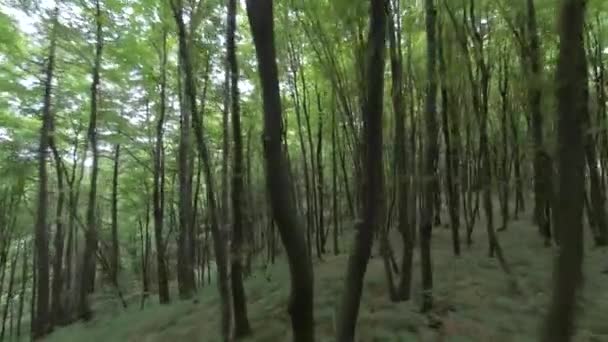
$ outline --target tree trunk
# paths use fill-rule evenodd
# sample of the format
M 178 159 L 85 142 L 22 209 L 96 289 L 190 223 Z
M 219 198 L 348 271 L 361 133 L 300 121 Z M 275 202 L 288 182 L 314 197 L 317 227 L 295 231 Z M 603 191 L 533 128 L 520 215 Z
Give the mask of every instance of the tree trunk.
M 119 255 L 118 226 L 118 184 L 119 166 L 120 148 L 120 144 L 115 145 L 114 163 L 112 185 L 111 219 L 111 226 L 112 248 L 110 271 L 111 273 L 111 280 L 114 285 L 118 284 L 119 260 L 120 260 Z
M 85 246 L 82 266 L 80 287 L 79 292 L 79 317 L 85 320 L 89 320 L 92 316 L 90 305 L 87 298 L 94 284 L 95 278 L 96 259 L 98 239 L 97 234 L 97 217 L 96 213 L 97 205 L 96 201 L 97 193 L 98 163 L 97 129 L 98 95 L 100 80 L 100 75 L 102 52 L 103 47 L 102 16 L 100 0 L 95 0 L 95 16 L 96 34 L 95 55 L 94 64 L 92 72 L 92 83 L 90 88 L 91 96 L 91 105 L 90 118 L 88 132 L 88 137 L 92 153 L 92 160 L 89 195 L 86 216 Z
M 18 246 L 10 266 L 11 268 L 11 272 L 9 278 L 8 288 L 6 294 L 6 299 L 3 312 L 2 323 L 0 331 L 0 341 L 4 341 L 6 322 L 8 315 L 9 311 L 9 307 L 12 305 L 15 274 L 17 262 L 19 255 L 20 248 Z M 9 336 L 10 339 L 13 336 Z
M 428 82 L 426 86 L 425 117 L 425 134 L 427 138 L 425 142 L 424 161 L 423 211 L 422 212 L 420 226 L 420 238 L 421 270 L 423 296 L 422 311 L 427 311 L 431 309 L 433 304 L 432 290 L 433 286 L 432 278 L 431 241 L 433 218 L 435 184 L 437 181 L 437 157 L 438 153 L 437 138 L 438 133 L 436 113 L 436 95 L 437 91 L 436 68 L 437 39 L 436 38 L 436 8 L 433 0 L 425 0 L 427 51 L 426 51 Z
M 361 196 L 361 211 L 363 215 L 362 220 L 356 223 L 356 230 L 352 252 L 349 257 L 345 280 L 344 289 L 338 313 L 337 330 L 337 342 L 354 341 L 356 324 L 359 310 L 364 278 L 372 247 L 374 235 L 378 225 L 382 224 L 384 186 L 383 181 L 384 168 L 383 163 L 382 119 L 383 105 L 385 45 L 387 8 L 383 0 L 370 0 L 370 28 L 368 36 L 368 44 L 366 74 L 368 81 L 365 94 L 361 94 L 364 99 L 362 111 L 363 117 L 363 139 L 359 151 L 362 162 L 363 171 L 359 180 L 359 192 Z
M 289 192 L 291 186 L 285 156 L 285 152 L 281 139 L 282 115 L 274 39 L 273 10 L 273 0 L 247 0 L 247 10 L 258 62 L 258 71 L 261 82 L 264 112 L 264 147 L 266 179 L 273 215 L 276 221 L 286 252 L 290 270 L 291 290 L 289 308 L 292 323 L 293 339 L 297 342 L 311 342 L 315 340 L 313 312 L 313 273 L 311 260 L 308 254 L 304 236 L 297 218 L 297 214 Z
M 337 124 L 336 119 L 337 113 L 333 111 L 332 116 L 332 131 L 331 135 L 332 157 L 332 209 L 333 231 L 333 249 L 334 255 L 338 255 L 340 253 L 339 246 L 339 216 L 338 191 L 338 181 L 337 150 L 337 143 L 336 139 L 337 131 Z
M 246 296 L 243 284 L 243 216 L 243 178 L 244 174 L 243 161 L 243 150 L 241 126 L 239 88 L 238 84 L 239 74 L 236 53 L 235 37 L 237 4 L 235 0 L 229 0 L 227 16 L 227 57 L 231 79 L 230 86 L 232 130 L 234 154 L 232 180 L 232 193 L 233 229 L 231 269 L 232 273 L 232 291 L 234 310 L 234 328 L 235 338 L 242 338 L 252 333 L 247 316 Z
M 27 244 L 24 244 L 23 251 L 22 267 L 21 278 L 21 287 L 19 297 L 19 304 L 18 308 L 17 321 L 16 336 L 19 338 L 21 335 L 21 327 L 24 305 L 27 285 L 28 275 L 28 271 Z
M 153 196 L 154 210 L 153 208 L 154 222 L 155 240 L 157 263 L 159 303 L 163 304 L 169 303 L 170 299 L 166 259 L 165 244 L 163 234 L 164 221 L 165 193 L 165 169 L 164 146 L 163 142 L 164 134 L 164 126 L 166 106 L 166 88 L 167 44 L 167 31 L 163 28 L 162 46 L 162 50 L 160 54 L 161 62 L 160 99 L 160 106 L 158 119 L 156 127 L 156 141 L 154 153 L 154 183 Z
M 556 229 L 560 237 L 560 250 L 554 268 L 554 283 L 552 299 L 542 330 L 541 340 L 545 342 L 566 342 L 571 340 L 574 333 L 574 321 L 577 291 L 582 282 L 583 236 L 582 220 L 584 196 L 584 142 L 583 125 L 585 116 L 588 112 L 588 98 L 587 65 L 584 46 L 583 32 L 586 0 L 562 0 L 559 21 L 559 31 L 560 43 L 555 82 L 558 119 L 558 194 L 556 202 Z
M 526 38 L 529 42 L 525 53 L 528 66 L 526 71 L 531 77 L 528 90 L 528 104 L 531 115 L 532 132 L 534 151 L 533 163 L 534 179 L 534 219 L 545 239 L 545 243 L 550 243 L 550 214 L 551 200 L 550 196 L 552 185 L 550 163 L 548 159 L 548 155 L 545 150 L 543 132 L 543 117 L 541 108 L 542 88 L 542 68 L 541 63 L 539 35 L 536 22 L 536 13 L 534 4 L 534 0 L 526 0 L 527 12 L 526 19 Z
M 218 285 L 221 301 L 221 331 L 224 340 L 228 341 L 231 337 L 232 315 L 232 306 L 230 278 L 228 267 L 228 256 L 225 243 L 225 238 L 220 226 L 219 214 L 215 197 L 214 181 L 212 176 L 211 167 L 211 162 L 206 142 L 203 133 L 203 126 L 197 110 L 196 91 L 196 86 L 193 73 L 194 73 L 191 58 L 189 38 L 186 29 L 183 18 L 182 0 L 178 0 L 177 3 L 172 3 L 172 8 L 178 29 L 179 41 L 179 56 L 183 66 L 185 85 L 185 97 L 193 119 L 194 130 L 199 158 L 201 158 L 203 163 L 203 170 L 206 181 L 206 191 L 207 203 L 209 211 L 211 231 L 214 242 L 214 249 L 217 266 L 217 273 Z M 194 281 L 193 272 L 192 270 L 192 282 Z
M 443 135 L 446 148 L 445 158 L 447 199 L 449 210 L 450 222 L 452 237 L 453 254 L 457 256 L 460 256 L 460 239 L 459 232 L 460 226 L 459 209 L 459 193 L 457 189 L 456 180 L 458 180 L 457 163 L 458 157 L 456 149 L 453 146 L 452 135 L 454 131 L 452 127 L 456 123 L 452 123 L 454 111 L 449 100 L 449 86 L 447 76 L 447 64 L 442 41 L 442 22 L 439 20 L 438 25 L 439 29 L 437 50 L 439 63 L 439 75 L 441 83 L 441 97 L 442 101 L 441 108 Z
M 50 330 L 51 326 L 49 307 L 49 248 L 48 215 L 48 182 L 47 161 L 50 133 L 52 129 L 53 115 L 51 106 L 52 94 L 52 85 L 54 73 L 55 61 L 55 55 L 58 20 L 58 9 L 56 6 L 54 14 L 54 21 L 52 30 L 50 34 L 50 46 L 46 69 L 44 88 L 44 101 L 42 115 L 42 126 L 40 132 L 40 138 L 38 154 L 38 177 L 39 181 L 38 196 L 38 205 L 35 228 L 35 241 L 37 264 L 38 281 L 36 285 L 38 294 L 35 309 L 35 319 L 32 324 L 33 328 L 32 335 L 34 339 L 40 338 L 47 334 Z
M 63 270 L 64 236 L 63 213 L 65 194 L 63 165 L 61 157 L 58 150 L 55 138 L 56 131 L 55 129 L 54 116 L 51 114 L 51 133 L 49 137 L 49 146 L 53 154 L 54 160 L 57 183 L 57 197 L 55 223 L 56 229 L 54 240 L 53 277 L 51 287 L 51 316 L 52 322 L 48 322 L 52 324 L 64 323 L 65 317 L 63 298 L 63 289 L 64 279 Z

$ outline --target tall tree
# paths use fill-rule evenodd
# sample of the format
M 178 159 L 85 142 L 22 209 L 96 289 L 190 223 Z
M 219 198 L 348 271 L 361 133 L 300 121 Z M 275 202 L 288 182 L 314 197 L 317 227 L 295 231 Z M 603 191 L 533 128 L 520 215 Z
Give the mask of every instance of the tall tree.
M 173 13 L 177 26 L 179 45 L 179 57 L 182 67 L 184 81 L 185 99 L 187 106 L 184 111 L 191 111 L 190 115 L 193 120 L 194 134 L 199 157 L 202 161 L 204 175 L 206 182 L 206 196 L 210 219 L 210 227 L 214 242 L 214 249 L 218 275 L 217 279 L 221 302 L 221 330 L 223 339 L 227 341 L 231 339 L 232 313 L 232 301 L 230 279 L 228 271 L 228 255 L 225 242 L 224 235 L 220 228 L 219 214 L 215 197 L 214 179 L 211 170 L 211 161 L 206 141 L 203 132 L 202 122 L 197 108 L 196 87 L 191 52 L 192 41 L 190 36 L 196 27 L 193 20 L 197 18 L 198 13 L 193 13 L 190 23 L 190 35 L 184 23 L 183 12 L 183 5 L 181 0 L 172 0 L 171 4 Z M 202 7 L 197 7 L 198 12 Z M 188 272 L 194 272 L 191 268 Z
M 429 311 L 432 306 L 432 292 L 433 284 L 432 279 L 431 240 L 435 196 L 433 191 L 437 188 L 434 184 L 437 180 L 437 166 L 438 148 L 437 144 L 438 126 L 436 114 L 437 108 L 436 100 L 437 94 L 436 66 L 437 56 L 436 17 L 436 8 L 433 0 L 425 0 L 426 32 L 427 43 L 426 58 L 427 81 L 425 99 L 425 132 L 426 138 L 424 156 L 424 175 L 423 198 L 420 226 L 420 238 L 421 270 L 423 294 L 422 311 Z
M 92 70 L 92 82 L 90 88 L 90 112 L 88 132 L 87 132 L 92 154 L 92 160 L 90 180 L 90 185 L 86 215 L 85 245 L 80 278 L 79 300 L 78 309 L 80 319 L 89 320 L 92 314 L 89 302 L 87 298 L 93 287 L 95 279 L 96 260 L 98 239 L 97 225 L 98 219 L 96 211 L 97 209 L 97 180 L 99 172 L 99 157 L 97 136 L 98 102 L 102 56 L 102 52 L 104 44 L 103 31 L 102 29 L 103 21 L 101 6 L 101 0 L 95 0 L 94 20 L 95 24 L 95 49 L 94 62 Z
M 585 0 L 561 0 L 558 29 L 560 40 L 557 67 L 555 79 L 558 122 L 558 191 L 556 213 L 556 230 L 560 237 L 560 252 L 556 258 L 554 270 L 554 284 L 552 298 L 548 313 L 545 319 L 541 340 L 545 342 L 563 342 L 570 341 L 574 333 L 574 325 L 576 293 L 582 281 L 583 235 L 582 219 L 584 196 L 584 169 L 585 163 L 583 125 L 584 119 L 588 112 L 588 87 L 587 64 L 584 45 Z
M 243 175 L 244 171 L 243 164 L 243 150 L 240 113 L 239 84 L 239 73 L 237 60 L 235 39 L 237 7 L 236 0 L 228 0 L 227 27 L 227 58 L 230 70 L 230 82 L 231 112 L 232 129 L 234 153 L 233 155 L 232 190 L 233 231 L 231 269 L 232 275 L 232 292 L 234 308 L 234 329 L 236 338 L 240 338 L 250 334 L 251 330 L 247 316 L 246 296 L 243 284 L 243 191 Z
M 290 272 L 290 281 L 291 285 L 289 309 L 291 319 L 294 342 L 311 342 L 315 340 L 313 310 L 313 273 L 310 255 L 307 251 L 304 233 L 298 220 L 295 205 L 289 192 L 292 186 L 281 133 L 283 122 L 274 37 L 273 6 L 273 0 L 247 0 L 247 11 L 257 57 L 259 78 L 261 83 L 264 114 L 264 133 L 263 138 L 266 180 L 273 216 L 286 251 Z
M 383 148 L 382 129 L 385 53 L 386 24 L 387 8 L 384 0 L 370 0 L 370 20 L 368 37 L 366 75 L 368 82 L 366 89 L 367 94 L 362 94 L 364 99 L 362 111 L 363 119 L 363 136 L 360 153 L 362 160 L 363 172 L 360 185 L 362 221 L 357 223 L 353 249 L 349 257 L 344 286 L 344 290 L 338 311 L 337 334 L 337 341 L 354 341 L 355 331 L 363 286 L 363 282 L 372 248 L 374 234 L 378 225 L 382 223 L 383 198 L 384 194 L 382 148 Z
M 55 8 L 51 30 L 49 37 L 50 43 L 45 73 L 43 106 L 42 113 L 42 126 L 40 130 L 40 136 L 38 154 L 38 204 L 35 231 L 35 243 L 36 249 L 35 258 L 43 262 L 38 262 L 36 271 L 38 275 L 36 309 L 32 324 L 33 328 L 32 335 L 35 339 L 43 336 L 49 332 L 51 325 L 49 313 L 49 262 L 48 201 L 48 180 L 47 163 L 50 132 L 52 128 L 53 115 L 52 110 L 52 96 L 53 80 L 55 64 L 55 56 L 57 41 L 58 17 L 58 8 Z
M 170 301 L 167 268 L 165 256 L 165 249 L 166 243 L 163 236 L 165 199 L 165 167 L 164 144 L 164 130 L 166 106 L 167 66 L 167 28 L 163 25 L 162 38 L 162 46 L 159 52 L 160 60 L 160 89 L 159 110 L 156 128 L 156 138 L 154 152 L 154 164 L 153 207 L 155 242 L 157 260 L 158 288 L 159 300 L 161 304 L 166 304 Z
M 120 144 L 115 144 L 114 161 L 112 187 L 111 216 L 111 228 L 112 246 L 110 270 L 111 274 L 111 280 L 113 284 L 118 284 L 118 276 L 120 260 L 119 252 L 118 229 L 118 186 L 119 170 L 120 148 Z

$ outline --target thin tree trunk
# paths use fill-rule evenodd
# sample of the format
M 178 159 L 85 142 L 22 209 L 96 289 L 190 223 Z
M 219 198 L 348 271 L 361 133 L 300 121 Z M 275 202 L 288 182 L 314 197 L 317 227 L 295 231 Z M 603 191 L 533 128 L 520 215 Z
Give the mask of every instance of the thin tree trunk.
M 21 337 L 21 328 L 25 298 L 26 291 L 28 278 L 28 269 L 27 244 L 24 244 L 23 251 L 22 265 L 21 280 L 21 287 L 19 297 L 19 303 L 17 317 L 17 323 L 16 334 L 17 338 Z
M 331 135 L 332 157 L 332 209 L 333 231 L 333 249 L 334 255 L 338 255 L 340 253 L 339 246 L 339 218 L 338 193 L 338 181 L 337 150 L 337 143 L 336 138 L 337 132 L 336 111 L 332 115 L 332 131 Z
M 55 167 L 57 183 L 57 197 L 55 223 L 56 229 L 53 243 L 55 251 L 53 263 L 53 275 L 51 287 L 51 314 L 52 320 L 51 324 L 65 323 L 65 317 L 63 298 L 64 282 L 63 267 L 64 239 L 63 210 L 64 206 L 65 192 L 63 179 L 64 174 L 62 170 L 63 166 L 62 160 L 56 145 L 55 135 L 56 133 L 53 115 L 51 118 L 51 134 L 49 137 L 49 145 L 52 151 L 55 163 Z
M 160 106 L 158 119 L 156 127 L 156 141 L 154 153 L 154 180 L 153 199 L 154 207 L 153 211 L 154 219 L 155 244 L 156 248 L 157 264 L 158 281 L 159 303 L 164 304 L 169 303 L 170 299 L 166 259 L 165 244 L 163 234 L 164 223 L 165 191 L 165 169 L 164 146 L 164 126 L 166 106 L 167 38 L 167 29 L 163 27 L 162 50 L 160 53 L 161 65 L 160 96 Z
M 219 214 L 215 197 L 214 181 L 212 176 L 211 167 L 211 162 L 203 131 L 202 121 L 198 114 L 196 96 L 196 86 L 194 78 L 190 50 L 190 45 L 184 22 L 183 15 L 182 1 L 180 0 L 176 3 L 172 3 L 172 8 L 178 29 L 179 41 L 179 56 L 183 66 L 185 85 L 185 96 L 192 115 L 198 154 L 203 163 L 203 170 L 206 182 L 206 189 L 207 205 L 209 210 L 211 231 L 213 237 L 215 257 L 217 265 L 218 285 L 221 301 L 221 330 L 223 338 L 226 342 L 231 339 L 232 315 L 232 301 L 230 280 L 228 255 L 225 242 L 225 237 L 220 227 Z
M 444 54 L 444 49 L 442 41 L 442 29 L 441 20 L 438 23 L 439 28 L 437 49 L 439 64 L 439 75 L 441 83 L 441 95 L 442 103 L 441 108 L 443 135 L 446 148 L 445 158 L 447 199 L 449 210 L 450 222 L 452 237 L 453 254 L 457 256 L 460 256 L 460 241 L 459 230 L 460 228 L 458 191 L 455 182 L 458 178 L 457 173 L 458 164 L 454 164 L 454 157 L 458 158 L 456 150 L 452 145 L 452 138 L 453 128 L 452 118 L 454 115 L 454 110 L 451 106 L 449 99 L 446 58 Z
M 273 10 L 273 0 L 247 0 L 247 11 L 257 56 L 259 77 L 261 81 L 264 112 L 264 147 L 266 179 L 273 215 L 277 223 L 287 256 L 290 272 L 291 292 L 290 296 L 289 311 L 291 318 L 294 342 L 311 342 L 315 340 L 313 310 L 313 273 L 311 260 L 308 254 L 304 235 L 297 218 L 297 212 L 289 194 L 291 184 L 285 158 L 285 152 L 281 139 L 281 133 L 282 115 L 274 39 Z
M 112 185 L 111 220 L 112 251 L 110 268 L 111 276 L 111 280 L 113 284 L 118 284 L 119 260 L 118 224 L 118 182 L 119 168 L 120 148 L 120 144 L 115 145 L 114 162 Z
M 6 299 L 3 312 L 2 323 L 0 331 L 0 341 L 4 341 L 6 322 L 8 315 L 9 311 L 9 307 L 12 303 L 13 299 L 13 293 L 15 274 L 17 262 L 19 255 L 20 249 L 18 246 L 10 266 L 11 268 L 11 272 L 9 278 L 8 288 L 6 294 Z
M 436 99 L 437 91 L 436 68 L 437 39 L 436 34 L 436 8 L 433 0 L 425 0 L 427 49 L 426 53 L 428 78 L 426 88 L 425 111 L 425 134 L 427 138 L 425 142 L 424 163 L 423 207 L 420 225 L 420 240 L 421 270 L 423 296 L 422 311 L 427 311 L 431 309 L 433 304 L 432 290 L 433 286 L 431 252 L 431 239 L 433 218 L 435 182 L 437 182 L 437 157 L 438 153 L 437 138 L 438 133 L 436 113 L 437 109 Z
M 92 161 L 90 181 L 90 186 L 86 217 L 85 247 L 84 252 L 81 275 L 81 280 L 79 292 L 79 317 L 85 320 L 89 320 L 92 316 L 90 305 L 88 299 L 88 294 L 90 293 L 95 281 L 95 277 L 96 259 L 98 239 L 97 234 L 97 216 L 96 214 L 97 204 L 96 200 L 97 194 L 98 163 L 97 128 L 98 95 L 100 80 L 101 62 L 103 45 L 102 16 L 100 0 L 95 0 L 95 16 L 96 34 L 95 55 L 94 64 L 92 72 L 92 83 L 90 88 L 91 96 L 91 103 L 90 118 L 88 132 L 88 137 L 92 153 Z
M 46 69 L 45 80 L 44 101 L 42 115 L 42 126 L 40 132 L 40 139 L 38 155 L 38 177 L 39 181 L 38 196 L 38 204 L 35 228 L 35 241 L 37 264 L 38 281 L 36 285 L 38 294 L 35 309 L 35 317 L 32 311 L 32 316 L 36 318 L 32 322 L 32 335 L 34 339 L 42 337 L 50 331 L 51 325 L 49 307 L 49 261 L 48 202 L 48 183 L 47 162 L 50 133 L 52 129 L 53 115 L 51 106 L 52 96 L 52 91 L 55 62 L 55 55 L 58 20 L 58 8 L 56 7 L 54 13 L 54 21 L 52 30 L 50 34 L 50 46 Z
M 234 319 L 234 330 L 235 338 L 242 338 L 252 333 L 247 316 L 247 309 L 246 296 L 243 284 L 243 207 L 243 172 L 243 150 L 240 111 L 239 84 L 239 73 L 236 54 L 235 34 L 236 28 L 237 4 L 236 0 L 228 0 L 227 25 L 227 57 L 231 79 L 230 86 L 232 130 L 234 154 L 233 160 L 232 187 L 233 230 L 231 267 L 232 275 L 232 288 Z
M 336 340 L 342 342 L 353 341 L 355 337 L 355 331 L 363 286 L 363 282 L 372 248 L 373 238 L 378 225 L 382 225 L 384 187 L 383 180 L 384 169 L 383 164 L 382 117 L 383 111 L 384 69 L 387 7 L 384 0 L 370 0 L 370 29 L 368 35 L 367 68 L 366 73 L 368 80 L 362 108 L 363 120 L 363 139 L 359 151 L 362 163 L 363 171 L 359 180 L 359 193 L 362 199 L 361 204 L 362 220 L 356 223 L 356 230 L 352 251 L 349 257 L 344 286 L 344 290 L 338 311 L 337 332 Z

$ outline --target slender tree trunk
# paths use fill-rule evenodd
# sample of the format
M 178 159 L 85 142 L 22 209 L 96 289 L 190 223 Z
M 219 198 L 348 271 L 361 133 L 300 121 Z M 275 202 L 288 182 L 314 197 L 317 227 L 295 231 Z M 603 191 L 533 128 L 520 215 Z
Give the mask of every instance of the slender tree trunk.
M 98 95 L 100 80 L 101 62 L 103 45 L 102 16 L 100 0 L 95 0 L 95 14 L 96 36 L 95 53 L 94 64 L 92 72 L 92 83 L 90 88 L 91 96 L 91 103 L 90 118 L 88 132 L 88 137 L 92 153 L 92 160 L 89 195 L 86 216 L 85 246 L 81 274 L 81 282 L 79 292 L 79 317 L 85 320 L 89 320 L 92 316 L 90 305 L 87 297 L 93 287 L 95 280 L 96 259 L 98 238 L 97 235 L 97 217 L 96 213 L 97 205 L 97 192 L 98 162 L 97 129 Z
M 436 100 L 437 87 L 436 72 L 436 55 L 437 51 L 436 22 L 436 8 L 433 0 L 425 0 L 427 49 L 426 53 L 428 78 L 426 87 L 425 114 L 425 134 L 427 138 L 425 142 L 424 163 L 423 211 L 422 212 L 420 226 L 420 238 L 421 270 L 423 297 L 422 310 L 427 311 L 431 309 L 433 304 L 432 290 L 433 286 L 432 277 L 431 244 L 431 238 L 433 219 L 435 181 L 437 183 L 437 157 L 438 153 L 437 138 L 438 133 L 436 113 L 437 109 Z
M 2 323 L 0 331 L 0 341 L 4 341 L 6 322 L 9 312 L 9 308 L 12 304 L 13 298 L 13 293 L 15 274 L 17 262 L 19 255 L 20 249 L 18 246 L 10 266 L 11 272 L 9 278 L 8 288 L 6 294 L 6 299 L 3 312 Z M 11 337 L 9 334 L 9 338 Z
M 359 180 L 361 203 L 362 220 L 356 223 L 356 230 L 352 252 L 349 257 L 345 280 L 344 289 L 338 313 L 337 332 L 336 340 L 342 342 L 353 341 L 355 337 L 355 331 L 364 279 L 372 247 L 374 235 L 378 225 L 382 225 L 383 201 L 384 192 L 383 175 L 384 171 L 383 162 L 382 119 L 383 109 L 384 69 L 387 8 L 383 0 L 370 0 L 370 28 L 368 36 L 368 44 L 366 73 L 368 80 L 362 109 L 363 119 L 363 139 L 359 153 L 362 159 L 362 165 L 364 169 Z
M 50 330 L 51 326 L 49 307 L 49 261 L 48 194 L 48 182 L 47 161 L 50 133 L 52 129 L 53 115 L 51 106 L 53 81 L 55 62 L 55 54 L 56 44 L 58 8 L 56 6 L 54 14 L 54 22 L 50 37 L 50 46 L 46 69 L 45 80 L 44 101 L 42 115 L 42 126 L 40 132 L 40 138 L 38 156 L 38 177 L 39 181 L 38 194 L 38 204 L 35 228 L 35 254 L 38 261 L 37 267 L 38 281 L 36 285 L 38 294 L 35 309 L 35 317 L 32 311 L 32 316 L 36 318 L 32 323 L 33 330 L 32 335 L 34 339 L 40 338 L 47 334 Z
M 156 129 L 156 141 L 154 155 L 154 180 L 153 199 L 154 207 L 153 211 L 154 219 L 155 243 L 156 248 L 159 300 L 161 304 L 167 304 L 170 300 L 167 269 L 165 254 L 165 244 L 163 234 L 164 223 L 165 191 L 165 178 L 164 145 L 163 141 L 164 137 L 164 126 L 166 106 L 167 38 L 167 31 L 164 27 L 163 32 L 162 50 L 160 54 L 161 62 L 160 99 L 160 106 Z
M 118 228 L 118 184 L 119 168 L 120 148 L 120 144 L 115 145 L 114 162 L 112 188 L 111 217 L 112 221 L 111 222 L 112 250 L 110 270 L 111 274 L 111 280 L 113 284 L 118 284 L 119 260 L 120 260 L 119 253 Z
M 316 87 L 315 87 L 317 99 L 318 118 L 316 156 L 317 178 L 318 212 L 318 233 L 320 237 L 321 253 L 325 254 L 326 239 L 327 241 L 327 234 L 325 229 L 324 210 L 325 203 L 324 202 L 324 182 L 323 151 L 322 147 L 323 143 L 322 139 L 323 135 L 323 111 L 321 103 L 321 96 Z
M 457 173 L 458 164 L 454 164 L 454 158 L 457 154 L 456 150 L 452 145 L 452 136 L 454 123 L 451 122 L 454 115 L 454 110 L 451 106 L 449 99 L 446 58 L 444 54 L 444 49 L 442 41 L 442 22 L 438 21 L 439 27 L 437 52 L 439 63 L 439 75 L 441 83 L 441 97 L 442 101 L 441 108 L 443 135 L 446 148 L 445 158 L 447 203 L 448 202 L 452 240 L 453 252 L 455 256 L 460 256 L 460 242 L 459 229 L 460 229 L 458 192 L 455 182 L 458 178 Z
M 266 179 L 273 215 L 276 221 L 286 252 L 290 270 L 290 276 L 291 290 L 289 308 L 292 323 L 293 337 L 294 342 L 311 342 L 315 340 L 313 310 L 313 273 L 311 260 L 308 254 L 304 236 L 297 218 L 297 212 L 289 194 L 291 186 L 285 156 L 285 152 L 281 139 L 282 114 L 274 38 L 273 11 L 273 0 L 247 0 L 247 11 L 257 56 L 259 77 L 261 81 L 264 112 L 264 147 Z
M 233 160 L 232 189 L 233 229 L 231 268 L 232 274 L 232 288 L 234 319 L 234 332 L 237 339 L 249 335 L 251 331 L 247 315 L 246 295 L 243 284 L 243 208 L 243 172 L 243 150 L 241 126 L 239 88 L 238 84 L 239 74 L 236 53 L 235 35 L 236 27 L 237 4 L 236 0 L 229 0 L 228 4 L 227 25 L 227 57 L 231 79 L 230 86 L 232 130 L 234 154 Z
M 172 8 L 178 29 L 179 41 L 179 56 L 183 66 L 185 85 L 185 97 L 187 101 L 188 107 L 192 114 L 194 130 L 199 158 L 201 158 L 203 163 L 203 170 L 206 181 L 206 189 L 207 205 L 209 210 L 211 231 L 213 237 L 215 257 L 217 265 L 218 285 L 221 301 L 221 330 L 223 338 L 226 342 L 231 339 L 232 316 L 232 304 L 230 278 L 228 267 L 228 255 L 225 242 L 225 236 L 220 227 L 219 214 L 215 197 L 214 181 L 211 170 L 211 162 L 203 131 L 202 121 L 198 114 L 196 96 L 196 86 L 194 78 L 190 50 L 190 45 L 183 17 L 182 1 L 178 0 L 177 3 L 172 3 Z
M 545 151 L 543 131 L 544 122 L 541 108 L 542 94 L 542 70 L 540 54 L 540 41 L 536 21 L 536 14 L 534 0 L 526 0 L 527 11 L 526 20 L 526 29 L 528 44 L 527 48 L 525 52 L 528 66 L 526 72 L 531 78 L 528 91 L 528 104 L 531 115 L 532 130 L 532 134 L 534 149 L 533 166 L 534 176 L 534 219 L 545 239 L 546 244 L 550 244 L 550 213 L 551 201 L 550 194 L 552 186 L 550 163 L 547 152 Z
M 509 112 L 509 66 L 508 55 L 506 51 L 502 51 L 500 60 L 499 81 L 499 89 L 501 100 L 501 113 L 500 120 L 501 138 L 502 150 L 501 148 L 500 165 L 497 171 L 501 176 L 499 179 L 500 199 L 501 209 L 502 225 L 499 230 L 506 230 L 510 216 L 509 203 L 510 199 L 509 168 L 508 164 L 509 156 L 508 120 Z
M 64 238 L 63 212 L 65 195 L 63 165 L 62 160 L 56 145 L 55 135 L 56 133 L 54 121 L 54 117 L 51 115 L 51 134 L 49 137 L 49 145 L 52 151 L 55 163 L 55 167 L 57 183 L 57 197 L 55 223 L 56 229 L 53 245 L 55 250 L 53 264 L 53 277 L 51 287 L 51 310 L 52 320 L 51 324 L 60 324 L 65 322 L 65 315 L 63 299 L 64 281 L 63 268 Z
M 554 283 L 552 299 L 542 332 L 541 341 L 548 342 L 564 342 L 571 341 L 574 331 L 574 322 L 577 291 L 582 282 L 583 236 L 582 220 L 584 196 L 584 139 L 583 128 L 584 118 L 588 111 L 588 98 L 587 65 L 584 46 L 583 32 L 586 0 L 562 0 L 559 21 L 559 31 L 560 43 L 555 82 L 558 119 L 558 191 L 556 213 L 556 229 L 560 237 L 560 252 L 557 257 L 554 269 Z
M 21 287 L 19 297 L 19 303 L 17 317 L 17 323 L 16 334 L 17 338 L 21 337 L 21 328 L 25 298 L 28 279 L 28 269 L 27 244 L 24 244 L 23 251 L 22 265 L 21 280 Z
M 339 213 L 338 190 L 338 181 L 337 150 L 337 143 L 336 138 L 337 132 L 336 111 L 332 115 L 332 131 L 331 135 L 332 157 L 332 209 L 333 231 L 333 249 L 334 255 L 338 255 L 340 253 L 339 246 L 339 219 L 340 211 Z

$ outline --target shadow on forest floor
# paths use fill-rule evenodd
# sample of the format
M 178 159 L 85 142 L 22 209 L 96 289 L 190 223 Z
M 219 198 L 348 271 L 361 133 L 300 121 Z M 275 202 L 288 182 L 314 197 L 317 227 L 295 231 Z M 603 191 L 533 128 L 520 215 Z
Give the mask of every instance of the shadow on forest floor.
M 433 235 L 433 249 L 435 310 L 429 315 L 420 315 L 418 301 L 420 294 L 418 256 L 414 260 L 413 300 L 403 303 L 391 303 L 388 297 L 382 261 L 376 256 L 371 260 L 365 280 L 365 286 L 357 329 L 358 341 L 464 341 L 521 342 L 537 340 L 537 332 L 547 304 L 551 288 L 552 256 L 556 249 L 543 247 L 543 242 L 527 217 L 512 222 L 507 230 L 498 235 L 522 293 L 514 295 L 496 260 L 488 257 L 485 228 L 478 225 L 474 234 L 475 242 L 471 249 L 464 246 L 462 256 L 458 258 L 452 256 L 449 230 L 443 227 L 435 227 Z M 216 289 L 208 286 L 201 290 L 198 303 L 176 301 L 168 307 L 150 303 L 144 310 L 138 310 L 138 305 L 133 305 L 125 312 L 111 314 L 102 312 L 90 323 L 78 324 L 58 330 L 45 340 L 51 342 L 84 341 L 88 342 L 107 341 L 149 342 L 180 341 L 219 341 L 219 306 Z M 279 262 L 265 271 L 258 271 L 246 281 L 249 315 L 255 335 L 244 341 L 290 341 L 289 319 L 286 309 L 289 286 L 286 266 Z M 593 248 L 590 241 L 586 244 L 585 283 L 580 302 L 580 313 L 576 341 L 608 341 L 608 275 L 602 273 L 608 266 L 607 250 Z M 322 261 L 315 261 L 315 310 L 316 330 L 319 341 L 333 341 L 336 304 L 342 289 L 347 254 L 328 256 Z

